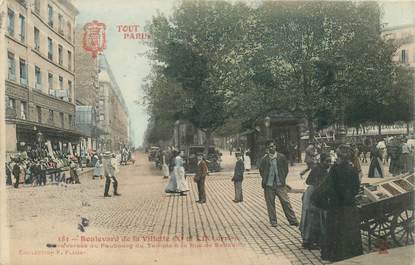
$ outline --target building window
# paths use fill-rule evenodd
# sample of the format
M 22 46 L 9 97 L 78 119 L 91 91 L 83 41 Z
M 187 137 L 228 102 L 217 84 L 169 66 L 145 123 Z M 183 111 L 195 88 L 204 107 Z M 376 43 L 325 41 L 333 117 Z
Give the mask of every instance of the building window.
M 36 109 L 37 115 L 37 119 L 38 123 L 42 123 L 42 110 L 40 106 L 37 106 Z
M 68 21 L 67 25 L 68 33 L 68 40 L 71 41 L 72 39 L 72 28 L 70 23 Z
M 58 16 L 58 24 L 59 22 L 58 28 L 58 32 L 63 35 L 64 33 L 63 29 L 63 25 L 64 21 L 63 22 L 63 17 L 60 13 Z
M 71 51 L 68 50 L 67 55 L 68 53 L 68 68 L 71 72 L 72 68 L 72 55 Z
M 401 52 L 401 63 L 406 64 L 408 63 L 408 56 L 409 58 L 408 54 L 408 50 L 403 49 Z
M 59 115 L 60 115 L 60 122 L 61 128 L 64 128 L 64 115 L 61 111 Z
M 15 99 L 11 98 L 9 98 L 9 108 L 15 110 L 16 110 L 16 103 Z
M 35 88 L 37 89 L 41 89 L 41 87 L 42 81 L 40 68 L 37 66 L 35 66 L 35 75 L 36 81 Z
M 11 9 L 8 9 L 8 33 L 10 36 L 14 36 L 14 32 L 15 14 Z
M 72 102 L 72 81 L 68 80 L 68 90 L 69 98 L 69 102 Z
M 34 5 L 35 11 L 38 15 L 40 12 L 40 0 L 35 0 Z
M 8 52 L 8 79 L 11 80 L 16 81 L 16 66 L 14 54 L 10 52 Z
M 34 38 L 35 50 L 39 51 L 40 49 L 40 33 L 38 28 L 34 27 Z
M 20 83 L 23 85 L 27 86 L 28 82 L 27 77 L 27 65 L 25 61 L 26 60 L 20 59 Z
M 27 118 L 27 102 L 22 101 L 21 104 L 20 118 L 24 120 L 28 119 Z
M 59 84 L 60 90 L 63 90 L 63 77 L 59 76 Z
M 73 127 L 72 121 L 73 123 L 72 119 L 72 115 L 68 115 L 69 127 Z
M 19 15 L 20 29 L 20 38 L 21 42 L 25 42 L 25 17 L 21 15 Z
M 48 5 L 48 25 L 52 27 L 53 27 L 53 10 L 52 6 Z
M 49 95 L 53 95 L 54 94 L 53 91 L 53 74 L 49 73 L 48 74 L 48 83 Z
M 53 110 L 49 110 L 49 114 L 48 121 L 51 125 L 52 124 L 54 123 L 54 115 Z
M 48 58 L 49 60 L 53 60 L 53 46 L 52 39 L 50 38 L 48 38 Z
M 63 63 L 63 47 L 60 45 L 58 45 L 58 61 L 59 65 L 62 65 Z

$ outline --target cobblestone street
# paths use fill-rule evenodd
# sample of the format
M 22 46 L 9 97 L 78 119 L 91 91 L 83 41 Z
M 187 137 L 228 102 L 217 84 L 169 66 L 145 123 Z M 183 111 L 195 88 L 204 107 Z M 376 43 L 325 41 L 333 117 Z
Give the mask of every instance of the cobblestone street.
M 302 250 L 300 233 L 297 227 L 289 226 L 278 201 L 277 203 L 278 227 L 274 228 L 269 225 L 259 175 L 254 172 L 247 173 L 243 182 L 244 194 L 244 203 L 233 204 L 234 189 L 231 180 L 231 166 L 228 156 L 223 172 L 212 174 L 207 178 L 207 204 L 196 204 L 197 190 L 194 182 L 190 179 L 191 193 L 185 197 L 163 193 L 168 180 L 162 178 L 159 171 L 140 152 L 136 164 L 121 167 L 119 177 L 119 189 L 121 197 L 103 198 L 104 180 L 93 180 L 89 173 L 82 176 L 80 185 L 33 187 L 25 187 L 17 189 L 9 188 L 10 254 L 17 263 L 11 264 L 29 264 L 27 258 L 44 258 L 47 265 L 47 257 L 36 255 L 22 255 L 23 251 L 45 250 L 48 243 L 60 243 L 60 237 L 67 236 L 74 243 L 81 243 L 79 236 L 102 236 L 155 237 L 149 241 L 153 244 L 167 243 L 157 239 L 162 237 L 170 239 L 182 237 L 196 249 L 189 249 L 193 254 L 190 259 L 195 259 L 195 251 L 201 251 L 201 259 L 190 261 L 184 264 L 204 264 L 202 256 L 209 260 L 217 257 L 219 264 L 232 264 L 232 259 L 238 264 L 301 264 L 322 264 L 318 251 Z M 86 250 L 88 255 L 79 254 L 77 258 L 85 258 L 96 251 L 97 255 L 112 253 L 105 261 L 122 258 L 123 251 L 140 253 L 140 250 L 116 249 L 99 250 Z M 162 251 L 162 258 L 167 252 L 173 261 L 175 257 L 186 256 L 185 249 L 164 249 L 162 245 L 155 245 L 146 254 L 150 256 L 151 251 Z M 290 193 L 291 201 L 299 221 L 301 210 L 301 193 Z M 300 165 L 290 169 L 289 182 L 295 189 L 299 182 L 298 172 L 304 166 Z M 91 221 L 84 234 L 76 229 L 81 217 L 86 217 Z M 182 264 L 183 260 L 179 259 L 177 264 Z M 26 239 L 31 238 L 30 243 Z

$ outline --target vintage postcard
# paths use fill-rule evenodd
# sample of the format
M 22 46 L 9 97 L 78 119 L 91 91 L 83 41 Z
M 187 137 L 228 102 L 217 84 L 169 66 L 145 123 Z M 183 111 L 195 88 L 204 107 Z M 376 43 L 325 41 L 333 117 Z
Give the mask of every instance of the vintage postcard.
M 413 0 L 395 1 L 137 0 L 0 0 L 0 265 L 88 265 L 125 264 L 194 265 L 217 264 L 258 265 L 361 264 L 415 264 L 414 249 L 415 126 L 414 122 L 415 74 L 415 4 Z

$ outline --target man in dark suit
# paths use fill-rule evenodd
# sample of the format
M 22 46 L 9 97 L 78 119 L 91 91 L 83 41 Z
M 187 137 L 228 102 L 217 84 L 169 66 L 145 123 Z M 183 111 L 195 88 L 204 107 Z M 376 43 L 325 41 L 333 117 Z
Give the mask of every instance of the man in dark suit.
M 198 153 L 197 158 L 197 164 L 196 173 L 194 179 L 197 184 L 198 192 L 198 196 L 199 200 L 195 202 L 200 203 L 206 203 L 205 184 L 205 180 L 207 175 L 208 169 L 207 165 L 203 158 L 203 154 Z
M 237 162 L 236 162 L 234 171 L 234 175 L 232 179 L 233 183 L 234 181 L 235 193 L 235 198 L 233 201 L 236 203 L 243 202 L 242 185 L 244 170 L 244 160 L 243 162 L 241 153 L 236 153 Z
M 20 161 L 17 159 L 16 159 L 12 169 L 12 173 L 15 179 L 14 188 L 18 188 L 20 179 L 19 180 L 21 171 L 20 167 L 20 163 L 19 165 Z
M 274 143 L 270 143 L 268 149 L 269 153 L 262 158 L 259 165 L 259 169 L 262 180 L 262 188 L 264 189 L 264 193 L 269 219 L 272 227 L 277 227 L 277 221 L 275 205 L 275 197 L 278 196 L 286 217 L 290 224 L 294 226 L 298 226 L 298 222 L 288 196 L 288 188 L 286 184 L 286 179 L 288 172 L 288 163 L 286 157 L 282 154 L 276 151 L 276 147 Z

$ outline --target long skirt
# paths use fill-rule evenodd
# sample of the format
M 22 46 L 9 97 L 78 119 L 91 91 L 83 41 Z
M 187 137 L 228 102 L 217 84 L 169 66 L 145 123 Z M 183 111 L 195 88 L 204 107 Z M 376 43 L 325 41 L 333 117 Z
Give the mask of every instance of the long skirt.
M 303 244 L 320 244 L 321 226 L 321 210 L 314 205 L 311 200 L 311 196 L 315 189 L 315 185 L 310 185 L 307 189 L 303 195 L 302 202 L 302 211 L 300 225 L 300 229 L 303 241 Z
M 176 178 L 177 184 L 177 190 L 178 192 L 182 192 L 189 191 L 188 183 L 185 177 L 185 172 L 184 167 L 175 167 L 174 170 Z
M 354 257 L 363 254 L 360 226 L 360 219 L 357 207 L 353 206 L 346 206 L 328 210 L 326 222 L 327 228 L 324 240 L 324 248 L 322 248 L 322 254 L 323 252 L 327 255 L 326 257 L 331 261 L 338 261 Z
M 165 192 L 168 193 L 173 193 L 177 192 L 177 184 L 176 177 L 174 171 L 175 170 L 173 170 L 170 175 L 169 181 L 167 187 L 166 185 Z
M 169 170 L 168 166 L 164 163 L 162 166 L 163 177 L 164 175 L 165 177 L 169 176 Z
M 400 158 L 401 160 L 402 171 L 401 173 L 413 172 L 413 157 L 408 153 L 404 153 L 406 154 L 401 154 Z
M 251 160 L 249 156 L 245 156 L 244 159 L 244 167 L 246 171 L 249 171 L 251 168 Z
M 94 176 L 103 176 L 103 170 L 102 166 L 100 167 L 95 167 L 94 170 Z
M 384 177 L 384 173 L 383 166 L 381 159 L 378 157 L 373 157 L 370 163 L 368 175 L 369 178 L 382 178 Z

